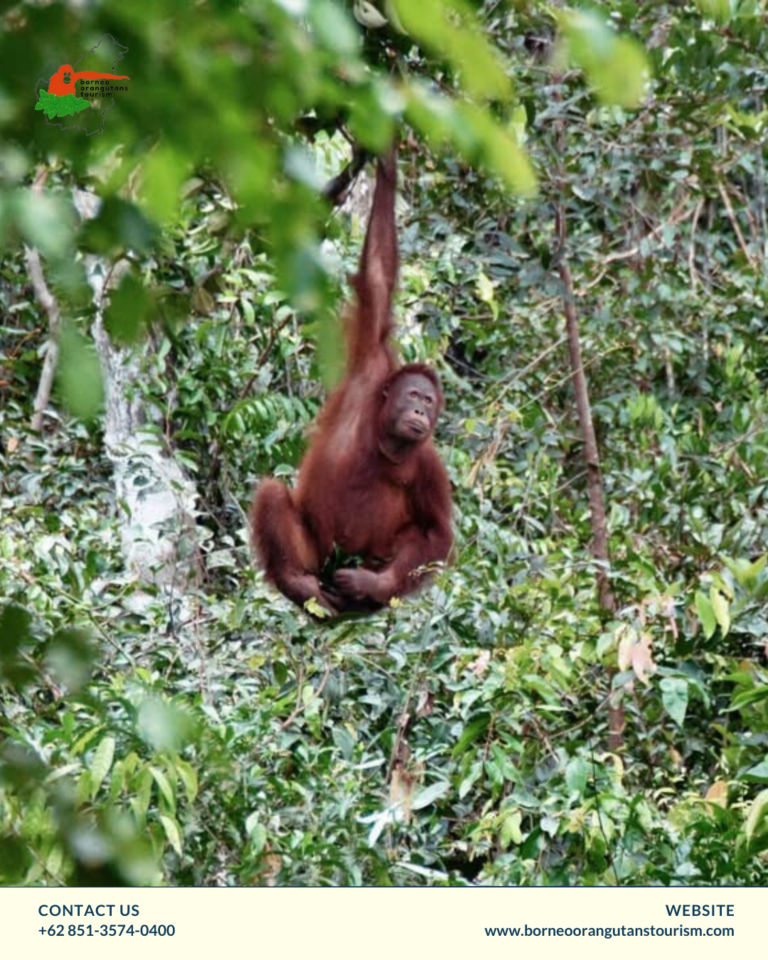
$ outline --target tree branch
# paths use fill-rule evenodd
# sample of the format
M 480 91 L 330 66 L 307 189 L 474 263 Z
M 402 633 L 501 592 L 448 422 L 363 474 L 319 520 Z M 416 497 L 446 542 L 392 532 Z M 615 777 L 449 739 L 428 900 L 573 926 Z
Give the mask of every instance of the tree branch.
M 49 403 L 56 369 L 58 363 L 61 320 L 61 312 L 57 301 L 50 291 L 45 279 L 38 250 L 25 245 L 25 257 L 28 271 L 36 299 L 47 315 L 49 326 L 49 337 L 43 366 L 34 403 L 33 416 L 31 422 L 31 429 L 39 433 L 42 429 L 43 417 Z M 33 193 L 41 194 L 48 175 L 47 168 L 40 166 L 32 186 Z

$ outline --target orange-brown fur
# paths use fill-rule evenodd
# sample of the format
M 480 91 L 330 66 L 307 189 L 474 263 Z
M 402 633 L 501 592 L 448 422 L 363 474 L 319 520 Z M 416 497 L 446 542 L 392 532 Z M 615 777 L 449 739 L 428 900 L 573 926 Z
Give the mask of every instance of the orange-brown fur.
M 301 465 L 296 489 L 290 490 L 274 480 L 265 480 L 257 490 L 252 509 L 254 545 L 268 579 L 299 606 L 312 597 L 331 612 L 376 609 L 393 597 L 415 590 L 425 577 L 418 570 L 428 564 L 446 559 L 452 545 L 450 485 L 429 433 L 423 440 L 406 443 L 395 459 L 385 451 L 392 393 L 410 377 L 425 377 L 433 385 L 438 409 L 442 406 L 442 394 L 436 373 L 422 364 L 399 365 L 389 338 L 393 328 L 392 301 L 398 264 L 394 216 L 396 177 L 394 154 L 378 164 L 374 201 L 358 273 L 354 280 L 357 304 L 345 320 L 348 354 L 347 372 L 342 383 L 332 392 L 319 416 L 312 441 Z M 341 571 L 334 588 L 320 583 L 321 569 L 335 547 L 362 558 L 364 571 Z

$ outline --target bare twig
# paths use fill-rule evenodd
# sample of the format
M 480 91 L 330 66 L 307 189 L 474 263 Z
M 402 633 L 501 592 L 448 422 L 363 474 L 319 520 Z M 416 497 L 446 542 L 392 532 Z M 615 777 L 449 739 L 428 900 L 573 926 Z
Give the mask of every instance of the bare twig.
M 520 382 L 540 364 L 551 353 L 557 350 L 567 342 L 567 337 L 563 337 L 548 346 L 537 356 L 524 367 L 515 373 L 508 384 L 505 388 L 504 392 L 506 392 L 516 383 Z
M 747 261 L 752 269 L 757 268 L 752 256 L 750 253 L 736 216 L 728 193 L 721 179 L 718 183 L 718 189 L 725 206 L 727 214 L 733 228 L 742 251 Z
M 279 334 L 291 319 L 291 314 L 288 314 L 277 326 L 272 329 L 267 343 L 261 352 L 255 363 L 255 371 L 240 391 L 238 401 L 242 400 L 247 396 L 260 372 L 260 368 L 266 360 Z
M 303 702 L 302 693 L 304 684 L 303 679 L 303 668 L 300 668 L 299 676 L 297 680 L 298 691 L 297 694 L 297 706 L 280 726 L 279 731 L 284 732 L 305 709 L 307 705 Z M 330 675 L 332 667 L 330 663 L 326 666 L 324 674 L 317 688 L 314 692 L 315 698 L 319 698 L 323 691 L 326 685 Z
M 685 209 L 684 203 L 681 203 L 673 210 L 668 219 L 659 224 L 651 230 L 641 239 L 640 243 L 628 250 L 618 252 L 610 254 L 603 258 L 603 263 L 607 264 L 628 259 L 631 259 L 639 254 L 641 246 L 657 236 L 668 226 L 674 226 L 686 220 L 695 211 L 692 209 Z
M 586 296 L 591 289 L 601 283 L 609 271 L 608 266 L 613 263 L 635 258 L 641 253 L 641 246 L 658 236 L 666 227 L 675 226 L 684 221 L 696 211 L 692 209 L 684 210 L 682 202 L 672 212 L 669 218 L 655 227 L 641 239 L 640 243 L 626 250 L 609 254 L 602 259 L 603 267 L 595 278 L 581 287 L 576 296 L 580 298 Z

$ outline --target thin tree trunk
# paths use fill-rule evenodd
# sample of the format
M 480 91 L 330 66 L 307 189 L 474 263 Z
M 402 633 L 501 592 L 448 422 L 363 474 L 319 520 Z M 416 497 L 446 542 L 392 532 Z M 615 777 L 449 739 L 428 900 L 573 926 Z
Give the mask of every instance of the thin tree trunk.
M 568 238 L 564 190 L 564 174 L 560 172 L 560 193 L 555 206 L 555 224 L 558 248 L 556 254 L 561 285 L 571 372 L 585 460 L 592 538 L 590 549 L 596 563 L 596 581 L 600 608 L 608 614 L 615 613 L 616 603 L 609 579 L 610 554 L 609 549 L 607 515 L 599 452 L 593 421 L 587 381 L 583 363 L 578 316 L 576 312 L 573 279 L 567 255 L 567 242 Z M 609 709 L 609 749 L 618 751 L 623 745 L 624 710 L 621 702 L 611 702 Z M 565 131 L 561 125 L 559 139 L 559 153 L 561 158 L 565 156 Z
M 598 562 L 597 575 L 598 594 L 600 607 L 608 612 L 614 612 L 615 602 L 609 583 L 607 567 L 610 559 L 608 545 L 607 520 L 601 468 L 588 391 L 588 387 L 583 365 L 578 319 L 575 311 L 573 282 L 569 264 L 562 254 L 558 270 L 563 286 L 563 302 L 572 380 L 583 444 L 592 532 L 591 552 Z M 558 210 L 558 219 L 563 215 Z

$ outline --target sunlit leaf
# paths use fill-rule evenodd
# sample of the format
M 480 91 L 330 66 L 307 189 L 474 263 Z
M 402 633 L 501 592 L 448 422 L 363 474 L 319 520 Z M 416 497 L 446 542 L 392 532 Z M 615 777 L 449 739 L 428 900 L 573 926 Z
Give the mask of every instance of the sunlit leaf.
M 115 741 L 113 737 L 107 736 L 102 739 L 99 744 L 94 753 L 90 763 L 91 781 L 91 799 L 94 799 L 108 773 L 111 768 L 114 757 L 115 749 Z
M 523 841 L 521 829 L 522 817 L 520 810 L 513 810 L 505 813 L 502 824 L 499 836 L 499 840 L 503 849 L 507 849 L 512 843 L 519 844 Z
M 497 100 L 506 99 L 511 95 L 511 83 L 497 51 L 485 38 L 476 23 L 469 7 L 458 0 L 421 0 L 417 3 L 406 0 L 394 0 L 394 6 L 402 28 L 433 51 L 448 58 L 456 70 L 463 86 L 472 96 Z
M 600 16 L 595 13 L 581 10 L 565 10 L 558 17 L 567 45 L 568 58 L 584 71 L 597 96 L 606 104 L 614 104 L 629 108 L 637 107 L 644 98 L 650 74 L 649 63 L 641 46 L 633 39 L 616 34 Z
M 537 187 L 537 178 L 527 155 L 510 132 L 502 128 L 487 111 L 472 103 L 456 103 L 438 96 L 417 85 L 412 85 L 407 89 L 408 97 L 407 114 L 412 124 L 419 128 L 436 149 L 445 149 L 449 143 L 470 163 L 478 163 L 497 176 L 512 192 L 526 196 L 534 194 Z
M 703 15 L 713 20 L 719 24 L 725 24 L 731 19 L 731 0 L 695 0 L 697 6 Z
M 717 628 L 717 622 L 712 604 L 709 599 L 704 593 L 697 591 L 695 595 L 695 606 L 698 617 L 703 629 L 705 637 L 709 639 L 713 636 Z
M 745 825 L 745 833 L 748 841 L 752 841 L 758 832 L 762 833 L 766 829 L 768 810 L 768 790 L 762 790 L 751 803 Z
M 187 761 L 177 758 L 174 763 L 175 768 L 178 775 L 184 786 L 189 804 L 194 803 L 198 793 L 198 777 L 197 772 L 193 766 Z
M 176 802 L 175 791 L 165 773 L 157 767 L 153 766 L 150 768 L 151 776 L 157 785 L 159 792 L 167 807 L 171 812 L 175 812 L 176 806 Z
M 183 852 L 181 834 L 177 822 L 171 817 L 162 813 L 159 818 L 167 838 L 177 855 L 181 856 Z
M 730 613 L 728 601 L 722 593 L 713 586 L 710 590 L 709 600 L 716 620 L 724 637 L 728 634 L 730 627 Z

